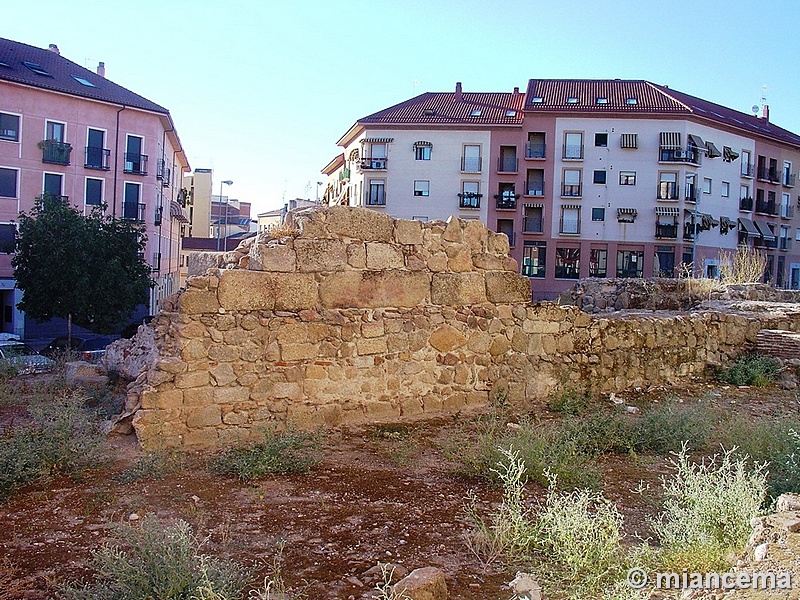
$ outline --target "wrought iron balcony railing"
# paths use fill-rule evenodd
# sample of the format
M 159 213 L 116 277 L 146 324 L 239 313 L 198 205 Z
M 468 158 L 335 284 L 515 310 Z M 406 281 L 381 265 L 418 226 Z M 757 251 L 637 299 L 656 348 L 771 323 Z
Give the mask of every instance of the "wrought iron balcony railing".
M 97 147 L 85 147 L 85 162 L 84 167 L 89 169 L 108 170 L 110 169 L 109 161 L 110 155 L 110 150 L 108 149 Z
M 72 148 L 70 144 L 54 140 L 44 140 L 38 144 L 43 151 L 42 160 L 43 163 L 64 165 L 70 165 L 70 156 Z
M 122 207 L 122 218 L 139 222 L 143 222 L 145 219 L 145 213 L 146 205 L 142 203 L 132 202 L 123 202 Z
M 128 153 L 126 152 L 124 156 L 125 163 L 124 168 L 124 172 L 130 174 L 147 175 L 148 156 L 143 154 L 135 153 Z

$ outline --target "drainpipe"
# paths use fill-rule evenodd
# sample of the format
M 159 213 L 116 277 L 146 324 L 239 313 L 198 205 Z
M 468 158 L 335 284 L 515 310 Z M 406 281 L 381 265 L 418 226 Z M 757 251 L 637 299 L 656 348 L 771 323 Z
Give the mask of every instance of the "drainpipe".
M 114 162 L 113 192 L 112 209 L 112 217 L 116 217 L 117 186 L 118 180 L 119 132 L 120 113 L 127 107 L 123 104 L 117 112 L 116 117 L 115 145 Z

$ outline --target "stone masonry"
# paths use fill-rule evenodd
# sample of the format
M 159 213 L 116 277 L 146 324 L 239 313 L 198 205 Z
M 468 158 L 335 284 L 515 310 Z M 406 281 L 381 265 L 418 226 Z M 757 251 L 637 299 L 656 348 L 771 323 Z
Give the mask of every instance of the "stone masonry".
M 676 383 L 735 356 L 764 328 L 800 331 L 800 311 L 727 313 L 711 309 L 682 314 L 649 313 L 625 317 L 618 314 L 593 317 L 577 308 L 530 302 L 530 280 L 518 274 L 516 262 L 508 257 L 508 239 L 476 221 L 420 222 L 399 220 L 365 209 L 334 207 L 300 212 L 294 218 L 297 234 L 274 240 L 263 234 L 231 253 L 196 256 L 186 291 L 171 297 L 153 323 L 160 354 L 129 388 L 129 408 L 138 408 L 132 422 L 143 447 L 211 448 L 252 439 L 266 426 L 314 428 L 451 413 L 484 407 L 501 394 L 515 406 L 535 408 L 558 386 L 568 382 L 601 394 L 654 383 Z

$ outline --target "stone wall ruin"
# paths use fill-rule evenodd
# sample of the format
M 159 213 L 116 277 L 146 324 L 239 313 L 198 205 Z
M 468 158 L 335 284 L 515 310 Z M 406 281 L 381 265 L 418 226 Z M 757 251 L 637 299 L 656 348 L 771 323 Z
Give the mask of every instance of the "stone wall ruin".
M 204 273 L 190 278 L 186 290 L 168 299 L 153 324 L 160 354 L 128 389 L 134 427 L 143 447 L 211 448 L 254 439 L 265 426 L 289 424 L 309 428 L 437 415 L 485 407 L 501 393 L 513 406 L 536 408 L 558 385 L 571 384 L 602 394 L 655 383 L 676 383 L 715 364 L 724 363 L 754 341 L 761 328 L 800 331 L 800 316 L 795 312 L 697 310 L 686 314 L 647 313 L 592 316 L 574 307 L 530 302 L 530 280 L 518 274 L 516 262 L 508 257 L 508 240 L 476 221 L 423 222 L 396 220 L 374 211 L 344 206 L 302 211 L 293 217 L 299 234 L 276 239 L 264 234 L 233 252 L 195 256 L 195 270 Z

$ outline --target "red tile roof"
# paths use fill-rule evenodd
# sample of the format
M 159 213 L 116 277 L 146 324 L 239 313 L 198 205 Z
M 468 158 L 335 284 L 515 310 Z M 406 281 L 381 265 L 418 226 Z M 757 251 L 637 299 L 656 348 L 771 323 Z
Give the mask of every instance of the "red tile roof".
M 0 37 L 0 81 L 8 81 L 95 100 L 103 101 L 159 113 L 170 114 L 167 109 L 71 61 L 48 49 L 42 49 Z M 35 63 L 42 67 L 50 76 L 37 74 L 22 62 Z M 72 76 L 80 77 L 93 85 L 87 86 L 81 83 Z
M 358 124 L 411 124 L 502 125 L 518 125 L 522 124 L 524 93 L 463 93 L 458 100 L 454 92 L 440 93 L 428 92 L 358 120 Z M 481 112 L 473 116 L 474 111 Z M 514 111 L 513 116 L 508 111 Z
M 525 111 L 542 112 L 558 111 L 591 112 L 645 111 L 649 112 L 688 113 L 685 106 L 648 82 L 641 80 L 623 80 L 531 79 L 528 84 Z M 605 98 L 608 102 L 601 104 L 597 103 L 597 98 Z M 576 98 L 576 102 L 568 104 L 568 98 Z M 636 104 L 629 104 L 627 99 L 636 99 Z M 534 98 L 541 98 L 541 102 L 534 102 Z

